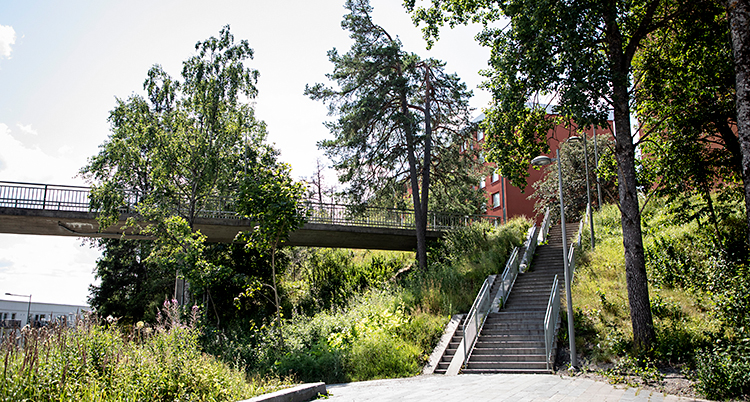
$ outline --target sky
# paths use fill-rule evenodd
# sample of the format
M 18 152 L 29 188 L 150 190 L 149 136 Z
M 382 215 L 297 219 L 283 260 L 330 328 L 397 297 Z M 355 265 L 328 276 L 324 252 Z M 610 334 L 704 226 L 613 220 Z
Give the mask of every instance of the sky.
M 247 39 L 256 54 L 247 65 L 260 71 L 255 115 L 267 123 L 270 140 L 281 152 L 281 160 L 291 164 L 293 177 L 311 176 L 318 158 L 329 164 L 315 143 L 330 136 L 323 123 L 331 119 L 324 104 L 308 99 L 303 93 L 306 84 L 327 83 L 325 75 L 333 70 L 325 52 L 335 47 L 342 53 L 348 50 L 352 42 L 341 26 L 344 0 L 146 1 L 89 1 L 69 0 L 64 2 L 0 0 L 0 181 L 79 185 L 87 185 L 76 173 L 109 137 L 108 116 L 119 98 L 124 99 L 134 93 L 143 94 L 142 86 L 151 65 L 160 64 L 172 77 L 179 77 L 182 62 L 193 55 L 195 43 L 216 35 L 228 23 L 236 40 Z M 32 301 L 71 304 L 86 304 L 89 285 L 97 282 L 93 272 L 99 251 L 77 238 L 0 234 L 0 299 L 27 300 L 22 297 L 5 296 L 5 292 L 32 296 Z M 473 39 L 480 26 L 445 29 L 435 47 L 428 52 L 420 30 L 413 25 L 400 0 L 371 0 L 374 21 L 402 40 L 405 50 L 445 61 L 447 72 L 456 72 L 475 93 L 471 105 L 478 109 L 489 103 L 490 95 L 477 87 L 483 79 L 478 72 L 488 66 L 489 50 L 478 45 Z

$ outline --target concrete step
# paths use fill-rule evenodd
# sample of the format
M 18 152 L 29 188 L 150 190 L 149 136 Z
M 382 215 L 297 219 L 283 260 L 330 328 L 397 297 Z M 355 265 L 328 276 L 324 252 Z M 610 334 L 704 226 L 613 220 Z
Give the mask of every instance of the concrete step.
M 518 339 L 520 340 L 500 340 L 494 341 L 485 339 L 477 342 L 474 348 L 489 349 L 501 349 L 506 350 L 513 349 L 517 349 L 521 350 L 526 349 L 545 349 L 545 344 L 544 340 Z
M 470 363 L 496 363 L 498 366 L 507 364 L 524 363 L 545 363 L 545 357 L 544 352 L 537 354 L 485 354 L 475 355 L 473 352 L 470 359 Z
M 503 362 L 499 364 L 498 362 L 473 362 L 469 361 L 466 365 L 466 367 L 463 372 L 467 374 L 467 370 L 483 370 L 483 372 L 488 372 L 487 370 L 538 370 L 546 370 L 546 362 L 543 361 L 539 362 Z
M 534 369 L 523 369 L 519 368 L 503 369 L 470 369 L 466 368 L 462 370 L 462 374 L 543 374 L 554 373 L 550 370 L 546 370 L 546 366 L 544 370 Z
M 488 345 L 477 345 L 472 352 L 472 359 L 474 356 L 493 355 L 508 355 L 512 354 L 525 355 L 544 355 L 546 350 L 544 347 L 516 347 L 512 345 L 508 345 L 508 347 L 488 347 Z

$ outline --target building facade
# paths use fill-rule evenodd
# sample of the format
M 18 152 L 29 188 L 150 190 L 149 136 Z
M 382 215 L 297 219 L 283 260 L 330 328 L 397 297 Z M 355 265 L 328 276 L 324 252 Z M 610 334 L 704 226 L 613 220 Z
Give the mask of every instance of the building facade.
M 499 175 L 494 169 L 495 165 L 492 163 L 484 162 L 491 170 L 491 174 L 482 178 L 479 185 L 484 191 L 487 202 L 486 207 L 486 214 L 499 217 L 505 222 L 514 217 L 525 216 L 541 221 L 542 217 L 536 215 L 534 208 L 536 200 L 533 196 L 534 191 L 533 184 L 544 177 L 544 169 L 536 170 L 529 165 L 527 186 L 522 189 L 512 185 L 509 180 Z M 556 152 L 562 143 L 572 136 L 581 136 L 584 132 L 589 141 L 593 141 L 594 128 L 588 128 L 582 132 L 574 125 L 567 126 L 563 124 L 558 124 L 547 133 L 547 140 L 551 152 L 546 155 L 554 158 Z M 596 135 L 612 136 L 614 124 L 612 115 L 608 122 L 610 127 L 595 127 Z M 474 134 L 475 146 L 482 148 L 485 140 L 483 131 L 479 130 Z M 551 107 L 548 107 L 548 118 L 559 117 L 551 111 Z M 483 113 L 473 121 L 478 124 L 485 118 Z M 594 152 L 593 148 L 589 148 L 589 152 Z
M 46 303 L 38 303 L 31 301 L 0 300 L 0 327 L 5 328 L 18 328 L 30 324 L 35 327 L 48 325 L 53 322 L 62 322 L 73 323 L 78 315 L 91 310 L 90 306 Z

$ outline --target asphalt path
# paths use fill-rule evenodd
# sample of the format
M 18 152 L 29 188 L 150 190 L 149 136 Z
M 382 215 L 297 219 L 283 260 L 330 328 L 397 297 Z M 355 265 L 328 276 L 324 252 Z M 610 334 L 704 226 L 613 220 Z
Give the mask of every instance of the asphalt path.
M 630 387 L 618 386 L 585 378 L 553 375 L 497 374 L 495 375 L 461 375 L 455 376 L 433 375 L 423 375 L 415 377 L 397 379 L 377 380 L 342 384 L 326 385 L 329 395 L 328 400 L 337 402 L 390 401 L 419 401 L 442 402 L 484 401 L 516 401 L 520 402 L 557 401 L 620 401 L 624 402 L 639 401 L 704 401 L 706 400 L 667 395 L 654 391 Z

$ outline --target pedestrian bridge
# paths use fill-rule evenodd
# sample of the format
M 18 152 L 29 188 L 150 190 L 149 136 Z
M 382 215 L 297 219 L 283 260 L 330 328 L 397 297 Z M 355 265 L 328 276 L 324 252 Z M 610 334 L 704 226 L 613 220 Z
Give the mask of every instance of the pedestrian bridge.
M 128 217 L 138 217 L 134 212 L 138 196 L 126 196 L 119 223 L 102 229 L 96 220 L 98 212 L 90 207 L 89 196 L 90 188 L 84 187 L 0 181 L 0 233 L 106 238 L 149 238 L 127 230 L 122 230 Z M 413 210 L 366 207 L 362 208 L 346 205 L 304 202 L 298 212 L 305 217 L 304 225 L 290 234 L 287 245 L 299 246 L 396 250 L 410 251 L 416 249 L 416 240 Z M 205 203 L 206 207 L 198 212 L 194 227 L 207 237 L 210 242 L 233 242 L 239 232 L 253 230 L 253 221 L 244 218 L 232 208 L 232 200 L 224 198 L 214 198 Z M 429 213 L 427 238 L 435 240 L 449 230 L 479 221 L 499 222 L 499 218 L 485 215 L 454 215 Z

